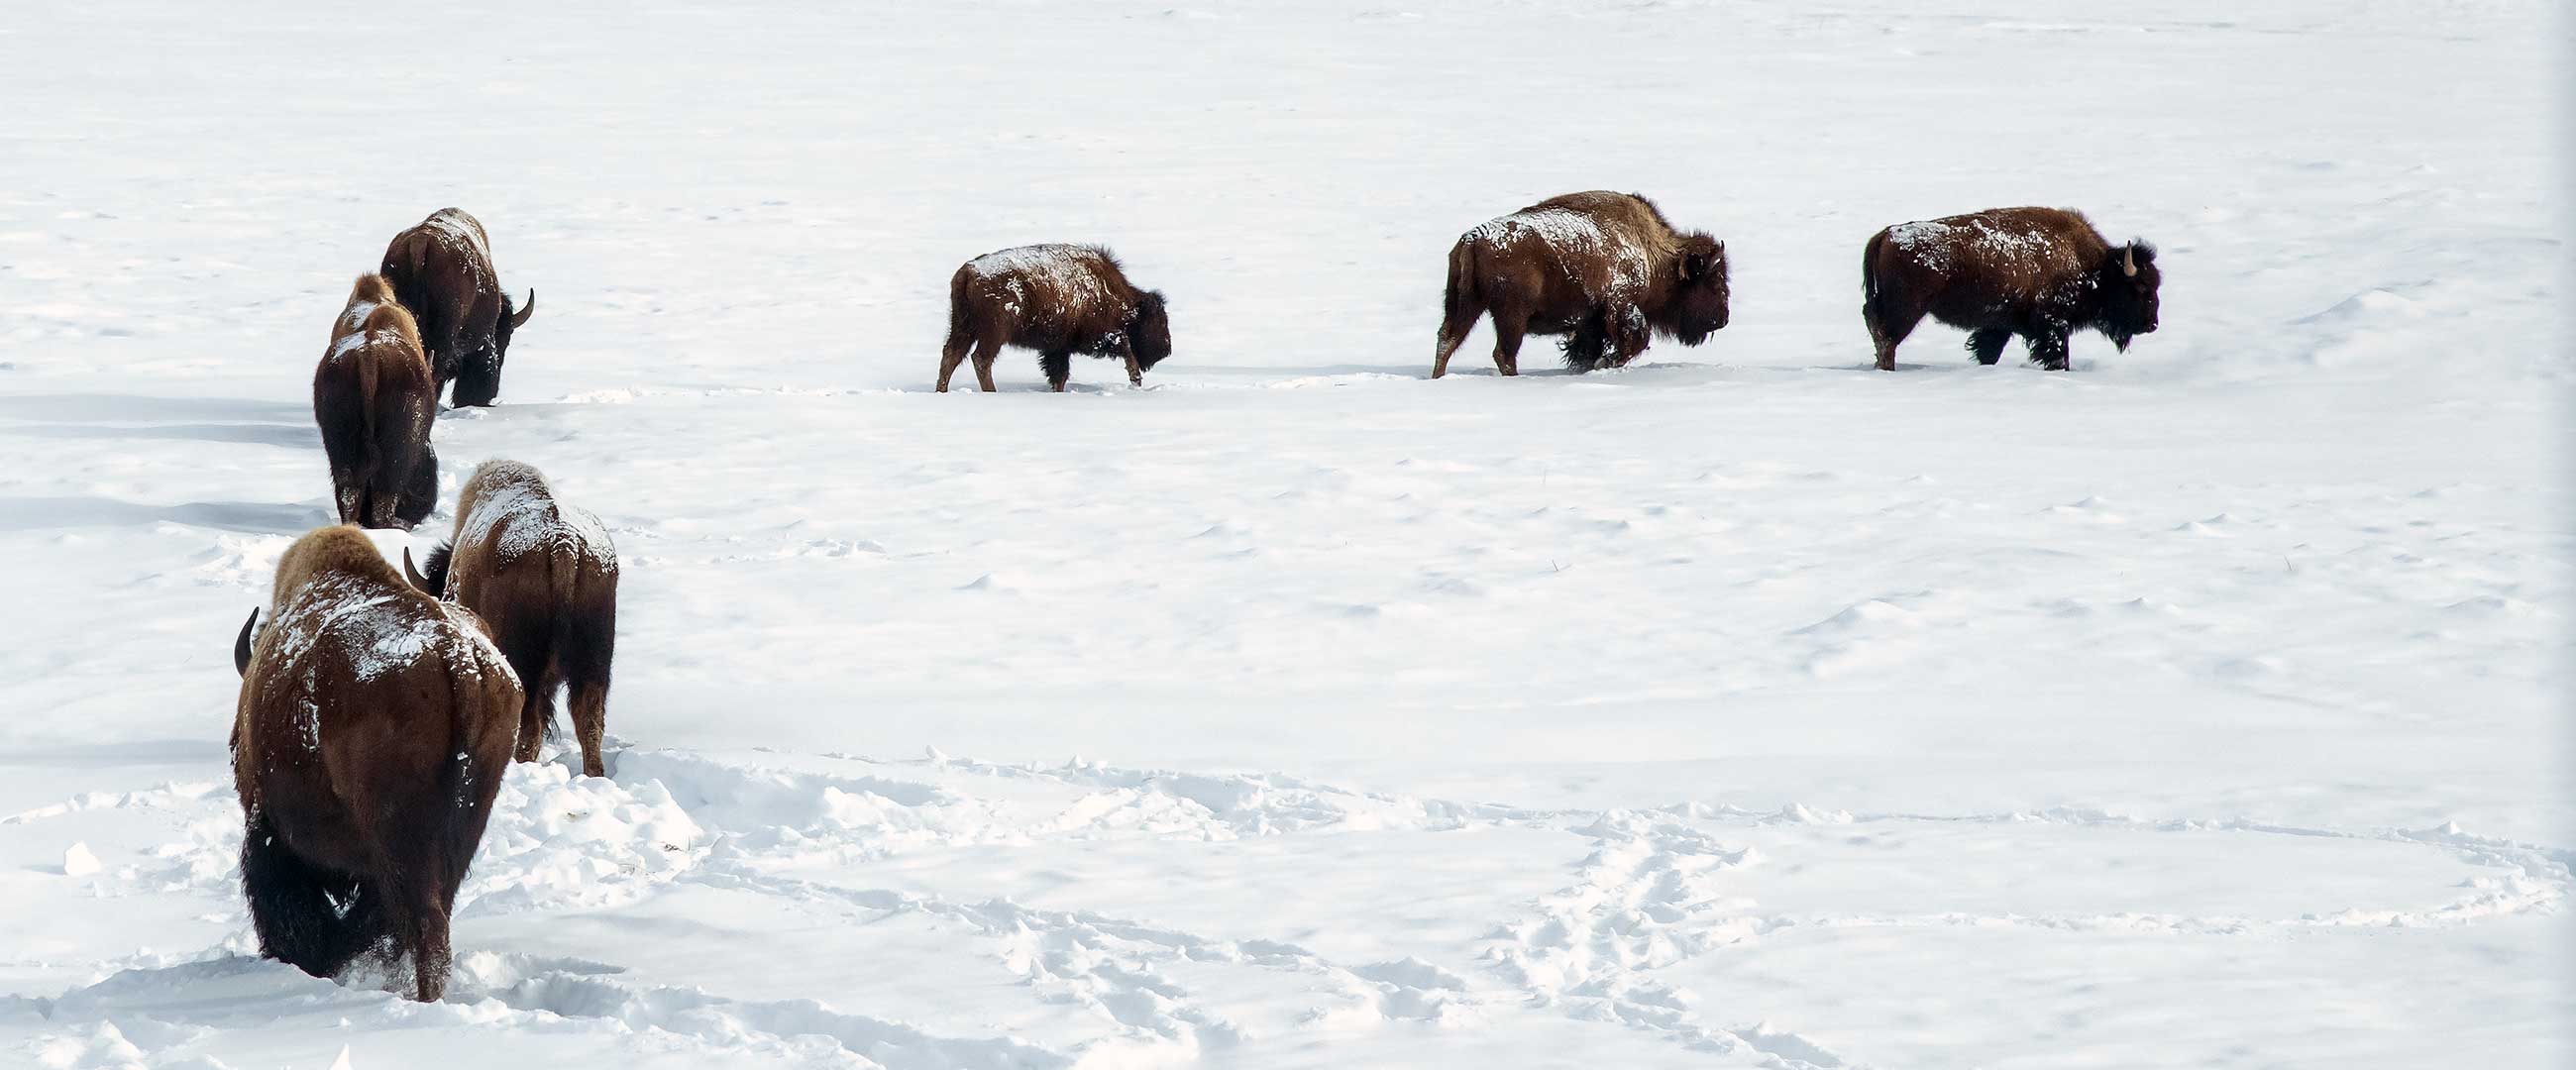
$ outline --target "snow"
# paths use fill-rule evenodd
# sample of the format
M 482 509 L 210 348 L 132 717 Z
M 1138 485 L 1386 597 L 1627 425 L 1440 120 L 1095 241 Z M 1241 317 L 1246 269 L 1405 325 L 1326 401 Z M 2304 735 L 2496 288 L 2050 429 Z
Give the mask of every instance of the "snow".
M 342 13 L 299 1 L 227 13 L 133 1 L 13 11 L 0 42 L 13 107 L 0 163 L 0 679 L 0 1065 L 153 1067 L 882 1066 L 2564 1067 L 2571 1051 L 2568 582 L 2566 170 L 2533 121 L 2567 130 L 2565 13 L 2529 0 L 2422 6 L 2314 0 L 2087 10 L 1955 5 L 1101 4 L 595 12 L 481 4 L 370 14 L 371 50 L 346 50 Z M 616 541 L 622 573 L 607 779 L 582 778 L 564 752 L 509 769 L 456 913 L 457 979 L 440 1005 L 404 1001 L 397 971 L 320 981 L 258 958 L 238 889 L 231 641 L 290 541 L 333 515 L 310 407 L 310 341 L 395 233 L 444 204 L 471 210 L 547 308 L 516 335 L 502 403 L 437 421 L 446 500 L 481 460 L 526 460 Z M 1467 227 L 1558 193 L 1630 188 L 1729 242 L 1733 321 L 1700 348 L 1661 344 L 1623 372 L 1497 376 L 1428 374 L 1447 249 Z M 1884 225 L 2014 204 L 2065 205 L 2160 248 L 2164 327 L 2122 353 L 2082 335 L 2070 374 L 1977 364 L 1929 325 L 1879 374 L 1858 316 L 1861 245 Z M 1096 237 L 1173 300 L 1178 352 L 1149 386 L 1045 394 L 1032 359 L 1006 365 L 1001 395 L 931 394 L 952 274 L 974 251 Z M 378 545 L 426 551 L 452 509 Z M 458 41 L 479 45 L 398 63 L 400 41 Z

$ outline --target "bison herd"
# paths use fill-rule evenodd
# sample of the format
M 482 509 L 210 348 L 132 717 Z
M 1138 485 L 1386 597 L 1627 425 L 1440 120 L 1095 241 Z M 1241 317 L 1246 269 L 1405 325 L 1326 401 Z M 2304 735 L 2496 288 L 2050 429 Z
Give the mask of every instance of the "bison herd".
M 612 541 L 594 516 L 560 501 L 537 468 L 514 461 L 485 462 L 461 486 L 450 538 L 417 567 L 406 550 L 398 573 L 360 528 L 411 528 L 431 515 L 440 484 L 431 434 L 442 391 L 459 407 L 493 404 L 513 335 L 534 313 L 502 290 L 484 227 L 451 207 L 396 235 L 375 272 L 357 277 L 314 376 L 313 399 L 340 523 L 304 534 L 281 556 L 268 605 L 242 624 L 234 649 L 241 683 L 231 747 L 244 826 L 242 881 L 262 953 L 326 977 L 367 953 L 410 960 L 416 998 L 439 999 L 449 966 L 449 915 L 509 761 L 534 761 L 553 727 L 556 690 L 566 690 L 584 775 L 602 777 L 605 714 L 615 640 L 618 565 Z M 1479 318 L 1492 320 L 1497 371 L 1513 376 L 1527 335 L 1561 336 L 1565 362 L 1575 372 L 1628 366 L 1658 335 L 1696 346 L 1729 323 L 1729 264 L 1724 241 L 1673 225 L 1647 198 L 1596 190 L 1552 198 L 1468 230 L 1450 250 L 1432 378 L 1439 378 Z M 2111 243 L 2076 211 L 2014 207 L 1886 227 L 1865 243 L 1862 311 L 1880 370 L 1925 316 L 1967 331 L 1975 359 L 1992 365 L 2015 334 L 2044 369 L 2065 370 L 2070 332 L 2096 329 L 2121 348 L 2157 328 L 2159 268 L 2147 242 Z M 1050 390 L 1065 390 L 1073 354 L 1119 358 L 1132 385 L 1173 350 L 1163 294 L 1134 285 L 1108 249 L 1049 243 L 1002 250 L 967 261 L 951 276 L 949 325 L 935 386 L 942 393 L 971 354 L 978 388 L 994 392 L 993 363 L 1005 345 L 1036 350 Z

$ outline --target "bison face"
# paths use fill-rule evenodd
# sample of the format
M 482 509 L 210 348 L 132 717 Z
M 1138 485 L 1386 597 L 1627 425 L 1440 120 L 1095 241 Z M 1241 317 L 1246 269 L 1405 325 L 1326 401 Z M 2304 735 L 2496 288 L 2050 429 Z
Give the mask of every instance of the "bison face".
M 2154 332 L 2158 326 L 2160 271 L 2155 264 L 2155 247 L 2142 240 L 2134 240 L 2127 245 L 2112 249 L 2101 271 L 2103 299 L 2100 329 L 2124 352 L 2134 336 Z
M 1702 236 L 1695 236 L 1685 244 L 1679 264 L 1679 286 L 1674 295 L 1670 319 L 1673 335 L 1686 345 L 1699 345 L 1713 332 L 1725 327 L 1729 319 L 1728 267 L 1724 245 Z
M 1158 291 L 1147 291 L 1141 297 L 1123 326 L 1140 366 L 1148 370 L 1171 353 L 1171 340 L 1163 295 Z

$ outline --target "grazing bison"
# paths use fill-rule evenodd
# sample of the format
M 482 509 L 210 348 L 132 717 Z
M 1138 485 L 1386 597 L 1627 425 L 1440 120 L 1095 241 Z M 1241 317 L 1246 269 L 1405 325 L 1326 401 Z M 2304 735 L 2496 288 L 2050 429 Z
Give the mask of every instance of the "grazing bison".
M 2025 207 L 1992 210 L 1884 228 L 1868 241 L 1864 262 L 1864 317 L 1874 343 L 1878 369 L 1893 371 L 1895 350 L 1925 315 L 1971 332 L 1967 346 L 1981 364 L 1994 365 L 2013 334 L 2024 337 L 2031 358 L 2049 370 L 2066 370 L 2068 333 L 2084 327 L 2100 331 L 2124 352 L 2134 336 L 2157 330 L 2159 273 L 2154 248 L 2142 239 L 2112 246 L 2081 213 L 2072 210 Z
M 425 571 L 414 570 L 407 550 L 404 569 L 416 587 L 464 605 L 485 621 L 525 688 L 518 734 L 518 761 L 536 761 L 541 740 L 553 734 L 555 689 L 566 686 L 586 776 L 605 777 L 601 751 L 615 635 L 618 564 L 609 536 L 592 513 L 559 503 L 537 468 L 505 459 L 478 466 L 460 492 L 453 537 L 430 554 Z
M 290 547 L 279 562 L 267 626 L 253 635 L 256 609 L 235 642 L 235 660 L 242 682 L 230 746 L 245 825 L 241 861 L 243 886 L 262 953 L 326 978 L 378 946 L 412 959 L 416 998 L 435 1002 L 443 992 L 450 963 L 449 918 L 456 893 L 479 844 L 516 735 L 521 688 L 473 613 L 411 589 L 356 527 L 332 526 L 309 532 Z
M 382 275 L 360 275 L 332 332 L 331 342 L 316 370 L 313 387 L 314 410 L 331 474 L 340 522 L 380 528 L 410 528 L 430 514 L 437 492 L 437 462 L 429 439 L 438 393 L 413 322 Z
M 397 235 L 386 249 L 380 271 L 417 321 L 439 389 L 454 381 L 453 403 L 458 406 L 489 406 L 498 393 L 502 368 L 513 333 L 529 319 L 536 306 L 532 289 L 525 308 L 516 308 L 500 286 L 485 230 L 475 218 L 459 209 L 447 207 Z
M 1517 353 L 1525 334 L 1567 335 L 1563 356 L 1575 371 L 1626 366 L 1660 333 L 1695 347 L 1729 322 L 1728 266 L 1723 243 L 1702 232 L 1676 232 L 1652 202 L 1635 194 L 1594 191 L 1558 196 L 1481 225 L 1460 238 L 1450 253 L 1444 312 L 1431 377 L 1440 377 L 1480 315 L 1490 314 L 1496 335 L 1494 361 L 1501 375 L 1517 375 Z
M 1073 353 L 1122 358 L 1131 384 L 1141 385 L 1142 373 L 1170 355 L 1171 343 L 1163 294 L 1132 286 L 1109 250 L 1092 246 L 1045 244 L 1002 250 L 968 261 L 952 276 L 950 325 L 943 351 L 936 389 L 946 392 L 952 376 L 972 346 L 975 372 L 981 391 L 997 390 L 990 371 L 1002 345 L 1037 349 L 1050 390 L 1064 391 Z

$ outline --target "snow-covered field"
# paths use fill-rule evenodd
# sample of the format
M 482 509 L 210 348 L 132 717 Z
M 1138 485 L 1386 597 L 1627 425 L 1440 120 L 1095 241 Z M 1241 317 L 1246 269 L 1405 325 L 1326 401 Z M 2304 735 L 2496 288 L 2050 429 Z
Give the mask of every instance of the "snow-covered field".
M 0 1065 L 73 1067 L 854 1066 L 2566 1067 L 2571 1040 L 2568 389 L 2568 20 L 2541 0 L 2130 4 L 1324 3 L 429 5 L 35 3 L 0 15 Z M 540 293 L 495 407 L 438 421 L 448 491 L 481 458 L 526 459 L 609 525 L 626 563 L 608 781 L 552 763 L 513 769 L 458 912 L 458 980 L 438 1006 L 258 960 L 236 884 L 230 640 L 291 538 L 330 516 L 308 385 L 343 295 L 395 231 L 450 203 L 483 218 L 506 285 Z M 1427 381 L 1445 252 L 1461 230 L 1550 194 L 1636 188 L 1733 254 L 1734 323 L 1698 350 L 1663 342 L 1627 372 L 1494 378 L 1480 328 L 1450 380 Z M 1858 314 L 1860 245 L 1882 224 L 2020 202 L 2071 205 L 2164 249 L 2163 329 L 2124 353 L 2081 335 L 2073 374 L 1972 365 L 1952 330 L 1927 326 L 1878 374 Z M 1130 391 L 1113 362 L 1079 360 L 1072 396 L 1040 394 L 1034 355 L 1005 356 L 1002 395 L 931 394 L 949 271 L 973 254 L 1035 240 L 1105 241 L 1171 302 L 1176 354 Z

